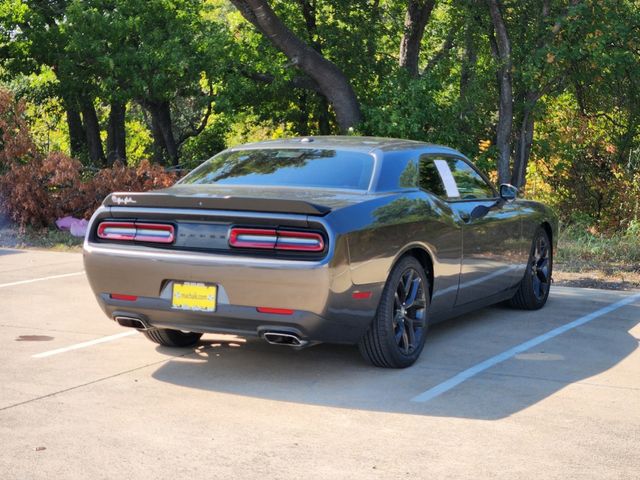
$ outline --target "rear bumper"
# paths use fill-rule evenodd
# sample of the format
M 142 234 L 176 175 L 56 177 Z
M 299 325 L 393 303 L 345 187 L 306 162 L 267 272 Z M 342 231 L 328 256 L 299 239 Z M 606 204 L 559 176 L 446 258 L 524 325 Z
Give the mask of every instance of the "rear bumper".
M 208 333 L 230 333 L 246 336 L 258 336 L 267 331 L 291 332 L 310 342 L 356 343 L 366 331 L 375 312 L 383 285 L 355 286 L 351 283 L 347 258 L 339 260 L 342 250 L 338 244 L 332 261 L 305 261 L 239 257 L 179 251 L 166 251 L 144 247 L 96 244 L 86 242 L 84 249 L 84 261 L 88 279 L 101 307 L 110 318 L 120 315 L 140 318 L 153 327 Z M 172 309 L 171 294 L 174 281 L 184 281 L 213 283 L 218 285 L 218 306 L 216 312 L 195 312 Z M 292 316 L 257 312 L 257 306 L 295 310 Z M 369 289 L 372 293 L 369 299 L 353 299 L 353 292 Z M 135 301 L 115 300 L 109 296 L 113 293 L 137 296 Z

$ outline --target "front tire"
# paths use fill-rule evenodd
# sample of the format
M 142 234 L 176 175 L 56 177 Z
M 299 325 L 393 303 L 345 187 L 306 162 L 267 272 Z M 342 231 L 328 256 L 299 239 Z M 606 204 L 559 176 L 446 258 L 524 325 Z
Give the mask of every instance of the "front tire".
M 146 338 L 155 343 L 169 347 L 189 347 L 195 345 L 199 340 L 203 334 L 202 333 L 188 332 L 183 332 L 178 330 L 166 329 L 152 329 L 142 331 Z
M 393 268 L 385 286 L 376 315 L 368 331 L 359 343 L 360 354 L 374 366 L 386 368 L 405 368 L 413 365 L 423 351 L 428 323 L 427 314 L 429 303 L 429 284 L 428 279 L 419 261 L 415 257 L 409 256 L 404 258 Z
M 536 310 L 541 308 L 546 304 L 549 294 L 552 275 L 553 257 L 552 246 L 547 232 L 540 226 L 534 236 L 526 271 L 524 276 L 515 295 L 508 303 L 513 307 L 525 310 Z

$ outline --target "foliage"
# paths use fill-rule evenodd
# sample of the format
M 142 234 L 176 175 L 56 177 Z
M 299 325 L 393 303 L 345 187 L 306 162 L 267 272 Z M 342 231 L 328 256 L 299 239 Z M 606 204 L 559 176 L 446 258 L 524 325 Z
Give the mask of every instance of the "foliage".
M 26 121 L 24 101 L 15 101 L 13 96 L 10 92 L 0 89 L 0 172 L 8 166 L 11 162 L 18 161 L 27 161 L 35 155 L 36 148 L 32 140 Z
M 41 155 L 64 161 L 52 152 L 71 152 L 69 113 L 77 115 L 86 134 L 89 117 L 83 108 L 95 109 L 103 144 L 107 140 L 112 106 L 119 102 L 125 105 L 126 157 L 130 167 L 140 166 L 145 158 L 167 159 L 151 106 L 164 102 L 181 164 L 189 169 L 226 147 L 244 142 L 295 135 L 329 134 L 338 132 L 334 111 L 300 68 L 243 18 L 228 0 L 0 0 L 0 77 L 22 102 L 7 109 L 8 101 L 0 95 L 0 165 L 12 169 L 35 160 L 32 175 L 43 174 Z M 527 195 L 555 205 L 567 224 L 575 223 L 577 212 L 598 232 L 623 232 L 640 222 L 640 9 L 637 0 L 501 0 L 500 6 L 512 44 L 513 108 L 512 159 L 516 157 L 530 118 L 534 133 L 526 187 Z M 405 31 L 406 0 L 272 0 L 268 3 L 291 31 L 341 70 L 355 90 L 364 117 L 356 133 L 416 139 L 455 146 L 495 177 L 497 150 L 495 143 L 499 98 L 496 76 L 502 65 L 494 54 L 495 38 L 486 0 L 438 0 L 425 29 L 421 46 L 419 76 L 413 77 L 399 65 L 399 43 Z M 78 154 L 84 166 L 98 163 Z M 90 181 L 88 173 L 79 173 L 81 183 Z M 23 133 L 30 125 L 33 139 Z
M 225 118 L 221 116 L 217 116 L 212 120 L 209 123 L 198 136 L 193 137 L 187 140 L 182 147 L 181 158 L 181 164 L 188 169 L 194 168 L 209 158 L 226 148 L 225 134 L 227 133 L 228 126 Z

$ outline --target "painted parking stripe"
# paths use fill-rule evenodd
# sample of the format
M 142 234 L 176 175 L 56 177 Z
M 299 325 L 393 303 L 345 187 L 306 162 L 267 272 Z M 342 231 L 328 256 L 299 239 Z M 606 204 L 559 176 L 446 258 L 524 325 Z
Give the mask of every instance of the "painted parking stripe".
M 626 297 L 619 301 L 609 305 L 541 335 L 488 359 L 465 370 L 445 381 L 410 399 L 414 402 L 427 402 L 454 388 L 469 379 L 487 370 L 492 367 L 536 346 L 548 340 L 587 323 L 593 320 L 616 310 L 635 301 L 640 299 L 640 293 Z
M 4 284 L 0 284 L 0 288 L 4 288 L 14 286 L 26 284 L 43 281 L 68 277 L 80 275 L 84 274 L 84 270 L 79 272 L 76 272 L 65 274 L 42 277 L 27 280 L 23 280 Z
M 84 342 L 53 350 L 48 351 L 33 355 L 32 358 L 44 358 L 63 353 L 71 351 L 85 348 L 99 344 L 117 340 L 121 338 L 137 334 L 139 332 L 135 331 L 128 331 L 117 334 L 112 335 L 103 337 L 89 341 Z

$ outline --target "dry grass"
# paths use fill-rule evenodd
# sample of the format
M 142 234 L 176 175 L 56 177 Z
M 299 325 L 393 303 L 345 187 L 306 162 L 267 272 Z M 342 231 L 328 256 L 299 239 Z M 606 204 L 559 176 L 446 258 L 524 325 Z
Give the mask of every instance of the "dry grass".
M 554 281 L 559 285 L 615 289 L 640 289 L 640 236 L 633 232 L 609 236 L 591 233 L 585 228 L 568 228 L 561 232 L 554 270 Z

